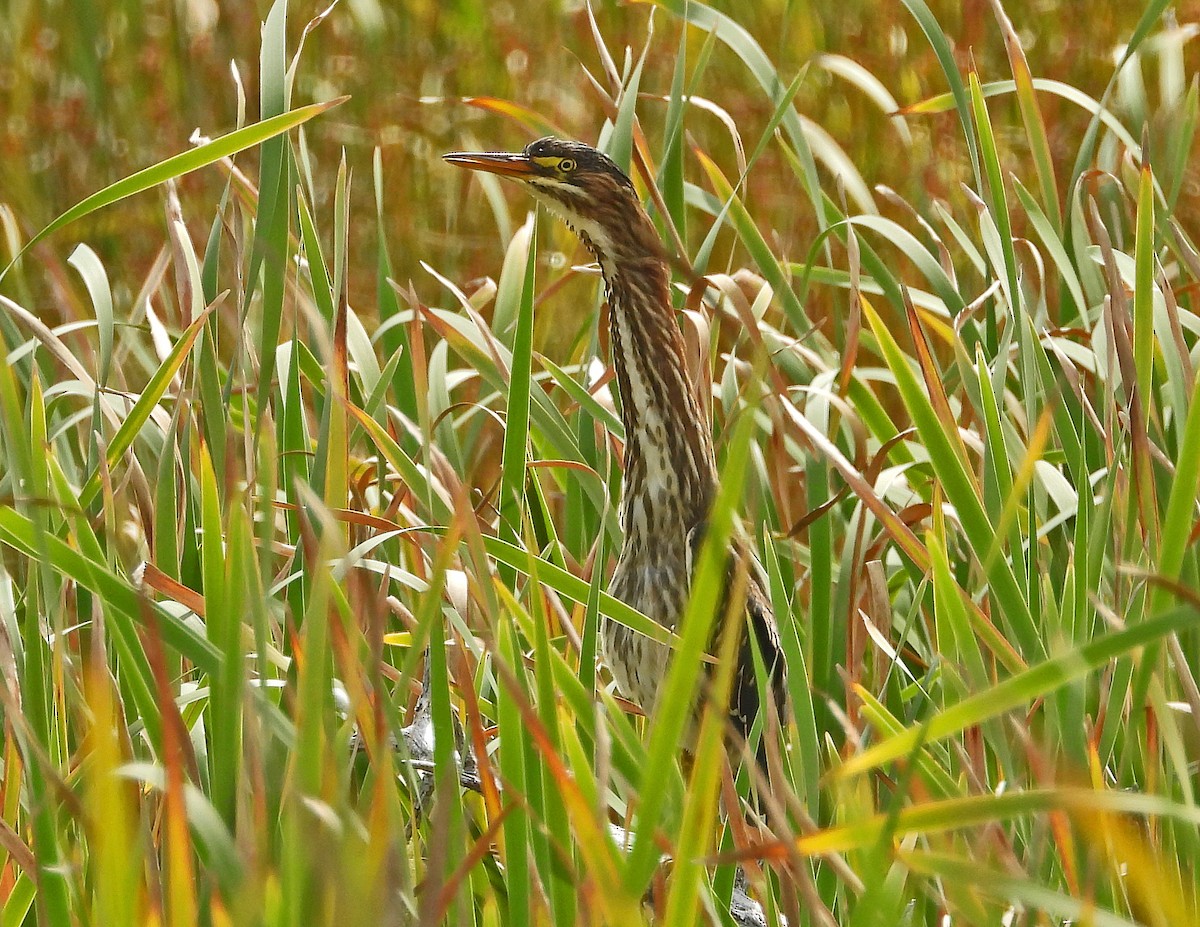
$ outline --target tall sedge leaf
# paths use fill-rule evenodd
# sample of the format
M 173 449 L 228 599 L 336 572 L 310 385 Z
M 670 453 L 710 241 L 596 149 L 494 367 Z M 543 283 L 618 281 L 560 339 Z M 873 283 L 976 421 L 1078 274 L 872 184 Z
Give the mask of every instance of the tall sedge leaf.
M 1152 399 L 1151 391 L 1154 356 L 1154 250 L 1155 196 L 1153 176 L 1149 163 L 1144 156 L 1139 175 L 1135 247 L 1135 270 L 1133 334 L 1134 359 L 1137 381 L 1137 391 L 1140 401 L 1141 427 L 1146 428 L 1150 418 Z
M 985 492 L 988 497 L 990 513 L 994 520 L 999 514 L 999 506 L 1011 496 L 1013 488 L 1013 476 L 1001 418 L 1001 413 L 992 381 L 991 373 L 986 364 L 981 345 L 976 345 L 976 374 L 980 398 L 979 409 L 982 413 L 986 440 L 985 459 Z M 1016 524 L 1012 524 L 1009 540 L 1010 549 L 1016 551 L 1020 549 L 1020 537 L 1016 530 Z
M 987 181 L 986 192 L 989 211 L 998 231 L 1003 264 L 995 269 L 1004 274 L 1005 291 L 1015 319 L 1019 314 L 1021 306 L 1011 222 L 995 138 L 977 73 L 971 72 L 969 79 L 974 124 L 980 142 L 979 149 Z M 995 341 L 995 326 L 999 323 L 989 309 L 989 337 L 994 347 Z
M 676 777 L 664 773 L 673 766 L 685 730 L 692 721 L 703 659 L 713 640 L 712 629 L 722 627 L 723 609 L 721 592 L 727 580 L 730 536 L 734 530 L 736 511 L 746 484 L 742 476 L 747 465 L 755 422 L 752 414 L 742 416 L 728 446 L 720 485 L 707 521 L 704 539 L 692 576 L 688 604 L 678 626 L 682 641 L 668 666 L 667 675 L 657 699 L 645 771 L 640 789 L 641 801 L 637 835 L 627 866 L 627 881 L 640 891 L 649 884 L 659 853 L 654 836 Z M 745 621 L 745 615 L 731 612 L 732 621 Z
M 532 368 L 532 353 L 534 290 L 537 245 L 536 228 L 531 232 L 526 257 L 523 283 L 508 386 L 509 390 L 502 459 L 501 514 L 501 537 L 518 544 L 524 509 Z
M 702 903 L 701 894 L 705 877 L 702 860 L 711 850 L 717 820 L 719 784 L 726 758 L 724 729 L 742 627 L 728 627 L 719 639 L 718 663 L 707 695 L 702 704 L 691 775 L 688 781 L 670 889 L 665 906 L 664 923 L 679 924 L 696 921 L 701 915 Z
M 1153 465 L 1150 458 L 1148 429 L 1153 405 L 1152 385 L 1155 353 L 1154 328 L 1154 244 L 1155 190 L 1148 150 L 1143 146 L 1137 198 L 1133 308 L 1133 364 L 1136 381 L 1130 412 L 1135 418 L 1132 430 L 1136 495 L 1140 507 L 1139 518 L 1149 552 L 1159 553 L 1157 503 L 1151 476 Z M 1133 705 L 1143 706 L 1158 665 L 1159 649 L 1156 642 L 1147 651 L 1137 668 L 1132 688 Z M 1147 600 L 1142 594 L 1139 601 L 1144 604 Z M 1142 721 L 1140 717 L 1134 720 L 1139 726 Z M 1148 128 L 1143 137 L 1148 140 Z
M 225 482 L 227 431 L 230 411 L 225 402 L 222 387 L 222 375 L 218 360 L 220 329 L 217 316 L 210 316 L 202 337 L 194 370 L 203 418 L 205 439 L 210 445 L 214 469 L 219 485 Z M 218 297 L 218 271 L 222 225 L 230 187 L 227 183 L 221 206 L 213 223 L 201 267 L 182 218 L 173 219 L 171 223 L 176 261 L 182 252 L 192 293 L 192 300 L 186 318 L 191 318 L 203 312 L 204 306 Z
M 606 563 L 606 532 L 600 532 L 596 538 L 592 568 L 592 575 L 589 583 L 587 600 L 585 604 L 579 662 L 579 679 L 589 697 L 594 698 L 596 686 L 596 664 L 599 652 L 598 643 L 601 618 L 600 613 L 600 598 L 602 590 L 604 567 Z
M 259 167 L 258 200 L 253 232 L 253 244 L 248 278 L 250 282 L 239 310 L 244 313 L 248 310 L 250 298 L 261 284 L 262 294 L 258 320 L 256 344 L 260 366 L 256 399 L 260 417 L 254 432 L 259 433 L 263 422 L 262 413 L 267 410 L 270 385 L 274 377 L 275 352 L 281 328 L 285 282 L 288 274 L 291 158 L 282 138 L 272 138 L 263 145 Z M 260 108 L 264 115 L 282 114 L 289 108 L 286 72 L 286 0 L 275 0 L 264 22 L 259 59 L 260 81 Z
M 938 651 L 943 658 L 952 660 L 962 668 L 964 677 L 975 685 L 983 685 L 989 677 L 961 592 L 954 580 L 946 550 L 944 517 L 940 503 L 935 510 L 934 527 L 926 541 L 932 561 L 934 604 Z M 946 684 L 943 689 L 949 694 L 956 688 Z
M 321 481 L 322 496 L 326 507 L 337 510 L 345 507 L 349 492 L 348 404 L 350 385 L 348 334 L 349 319 L 348 282 L 344 271 L 346 246 L 344 235 L 334 235 L 334 258 L 335 274 L 330 290 L 331 299 L 336 300 L 331 334 L 332 338 L 328 376 L 329 382 L 314 478 Z M 348 180 L 344 160 L 339 171 L 335 201 L 344 205 L 348 195 Z M 343 543 L 349 543 L 347 529 L 342 528 Z
M 1200 378 L 1196 379 L 1186 413 L 1186 418 L 1180 433 L 1179 450 L 1166 508 L 1162 522 L 1162 535 L 1157 568 L 1160 576 L 1169 581 L 1174 581 L 1179 579 L 1192 534 L 1196 510 L 1196 501 L 1200 494 Z M 1163 608 L 1171 595 L 1166 587 L 1158 587 L 1155 592 L 1155 611 Z M 1177 416 L 1183 411 L 1176 409 Z
M 1169 148 L 1166 164 L 1167 175 L 1170 179 L 1166 193 L 1166 203 L 1168 210 L 1174 211 L 1186 176 L 1197 125 L 1200 120 L 1200 85 L 1194 77 L 1186 97 L 1177 104 L 1179 113 Z
M 504 820 L 502 852 L 510 878 L 507 881 L 509 915 L 513 923 L 532 923 L 531 881 L 529 877 L 529 818 L 523 808 L 518 808 Z M 502 691 L 498 704 L 499 731 L 503 746 L 499 759 L 500 772 L 512 788 L 524 792 L 526 776 L 524 740 L 526 736 L 518 708 L 511 697 L 506 697 Z M 505 622 L 500 625 L 499 647 L 504 659 L 508 660 L 514 677 L 524 684 L 525 676 L 521 651 L 512 624 Z
M 120 714 L 107 670 L 99 660 L 86 670 L 86 698 L 95 720 L 92 736 L 93 748 L 85 779 L 84 800 L 89 823 L 95 835 L 94 860 L 95 909 L 104 923 L 116 927 L 132 927 L 136 923 L 141 867 L 144 863 L 140 846 L 134 835 L 138 809 L 117 773 L 122 762 L 121 739 L 128 736 L 128 730 Z
M 222 514 L 214 470 L 206 446 L 198 446 L 201 507 L 202 560 L 204 580 L 206 627 L 209 641 L 224 656 L 219 673 L 209 680 L 211 709 L 208 720 L 210 772 L 213 801 L 228 826 L 234 827 L 241 749 L 241 700 L 240 682 L 243 660 L 241 652 L 242 610 L 228 580 Z M 229 553 L 245 557 L 250 551 L 240 548 Z
M 1056 231 L 1061 230 L 1062 218 L 1054 167 L 1044 122 L 1037 100 L 1032 75 L 1017 32 L 999 0 L 992 0 L 993 12 L 1003 35 L 1011 69 L 1013 73 L 1018 104 L 1037 172 L 1044 208 Z
M 53 576 L 43 552 L 54 539 L 45 534 L 45 513 L 22 497 L 21 508 L 34 510 L 30 519 L 10 509 L 0 511 L 26 523 L 29 528 L 29 575 L 24 592 L 25 606 L 34 617 L 11 627 L 23 657 L 20 674 L 10 684 L 19 687 L 25 731 L 19 742 L 33 811 L 30 817 L 33 853 L 38 871 L 49 871 L 49 878 L 39 878 L 38 910 L 41 921 L 55 924 L 55 918 L 70 916 L 69 886 L 62 868 L 64 851 L 59 838 L 60 803 L 53 790 L 53 772 L 41 758 L 55 756 L 54 688 L 51 649 L 41 631 L 42 600 L 50 595 Z M 9 364 L 0 364 L 0 424 L 18 485 L 34 486 L 34 456 L 42 450 L 31 447 L 30 436 L 37 427 L 24 416 L 15 371 Z M 33 415 L 39 416 L 40 389 L 36 375 L 33 381 Z M 7 540 L 0 529 L 0 539 Z
M 459 761 L 455 754 L 457 738 L 453 713 L 446 633 L 441 629 L 443 592 L 448 567 L 452 560 L 455 546 L 452 542 L 441 550 L 433 567 L 429 594 L 425 598 L 417 618 L 428 642 L 426 686 L 432 723 L 435 773 L 435 801 L 443 806 L 440 816 L 440 838 L 452 849 L 463 829 L 463 807 L 454 797 L 457 790 L 454 780 Z M 454 858 L 450 855 L 447 864 Z
M 686 104 L 684 99 L 686 72 L 688 62 L 686 30 L 682 30 L 676 55 L 665 121 L 664 148 L 661 158 L 657 180 L 672 223 L 683 241 L 687 240 L 687 214 L 685 196 L 683 127 Z
M 838 666 L 845 666 L 846 618 L 849 611 L 834 605 L 834 526 L 831 519 L 822 518 L 808 527 L 811 592 L 807 618 L 808 628 L 803 654 L 789 655 L 789 666 L 803 666 L 796 658 L 803 659 L 812 669 L 811 683 L 817 691 L 836 691 Z M 830 469 L 827 461 L 815 453 L 806 463 L 808 483 L 808 502 L 811 511 L 818 511 L 830 501 Z M 828 705 L 819 700 L 812 704 L 814 730 L 826 728 L 833 721 Z M 793 682 L 793 686 L 810 681 L 802 678 Z M 785 641 L 790 635 L 781 628 L 781 636 Z M 800 697 L 809 702 L 812 697 L 806 693 Z
M 331 337 L 335 322 L 335 289 L 329 273 L 315 225 L 307 200 L 298 188 L 296 197 L 297 213 L 299 229 L 312 286 L 312 296 L 326 326 L 325 338 Z
M 567 784 L 555 782 L 556 768 L 544 762 L 537 762 L 540 769 L 540 815 L 545 822 L 544 833 L 535 834 L 538 844 L 536 848 L 543 882 L 548 884 L 552 909 L 556 922 L 568 923 L 576 921 L 576 899 L 572 884 L 552 863 L 552 853 L 555 847 L 564 848 L 571 845 L 571 833 L 564 790 Z M 537 558 L 530 553 L 529 573 L 534 594 L 530 596 L 535 679 L 538 715 L 545 738 L 544 755 L 561 755 L 563 748 L 563 738 L 559 722 L 560 715 L 553 667 L 555 655 L 550 639 L 551 618 L 545 607 L 545 599 L 539 592 Z M 533 796 L 533 779 L 527 775 L 528 795 Z M 528 545 L 530 532 L 525 531 Z M 536 479 L 530 483 L 536 487 Z
M 788 600 L 778 554 L 773 544 L 765 548 L 764 564 L 769 578 L 772 609 L 780 632 L 780 643 L 788 669 L 788 683 L 794 719 L 798 730 L 798 742 L 799 758 L 796 762 L 798 785 L 810 814 L 815 818 L 819 817 L 821 805 L 820 794 L 820 769 L 821 747 L 813 692 L 815 688 L 800 633 L 800 617 L 797 613 L 798 609 Z
M 647 36 L 647 42 L 622 87 L 618 96 L 616 117 L 612 124 L 611 132 L 601 146 L 627 174 L 631 174 L 634 138 L 634 126 L 640 82 L 652 36 Z

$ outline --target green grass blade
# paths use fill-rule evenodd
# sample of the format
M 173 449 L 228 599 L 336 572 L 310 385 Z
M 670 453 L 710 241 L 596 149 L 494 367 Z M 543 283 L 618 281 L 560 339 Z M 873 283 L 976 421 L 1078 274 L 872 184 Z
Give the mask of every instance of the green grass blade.
M 1155 196 L 1153 176 L 1148 161 L 1143 160 L 1139 177 L 1136 223 L 1135 256 L 1134 313 L 1133 323 L 1134 361 L 1137 379 L 1137 390 L 1140 401 L 1141 428 L 1147 428 L 1151 412 L 1154 351 L 1154 287 L 1155 257 L 1154 250 Z
M 743 476 L 749 460 L 754 424 L 753 414 L 743 414 L 726 449 L 721 482 L 707 521 L 704 540 L 692 577 L 687 608 L 678 625 L 682 640 L 668 667 L 667 677 L 659 695 L 650 735 L 646 770 L 640 789 L 641 800 L 636 838 L 627 863 L 626 883 L 640 894 L 649 884 L 660 853 L 654 836 L 677 778 L 665 772 L 672 768 L 683 735 L 691 717 L 704 654 L 710 651 L 712 627 L 718 622 L 728 567 L 729 539 L 734 529 L 735 514 L 745 487 Z
M 536 228 L 531 232 L 526 258 L 522 291 L 509 379 L 509 390 L 502 458 L 502 477 L 500 510 L 501 524 L 501 537 L 514 543 L 519 543 L 520 527 L 524 520 L 532 372 L 533 311 L 537 244 Z

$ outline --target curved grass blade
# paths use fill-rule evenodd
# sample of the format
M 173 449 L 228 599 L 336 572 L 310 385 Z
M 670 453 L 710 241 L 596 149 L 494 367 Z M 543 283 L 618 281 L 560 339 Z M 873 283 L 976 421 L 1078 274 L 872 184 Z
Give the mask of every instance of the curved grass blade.
M 904 808 L 894 815 L 882 814 L 796 838 L 795 849 L 805 855 L 845 852 L 870 846 L 886 831 L 896 836 L 912 833 L 925 834 L 943 833 L 1005 820 L 1057 811 L 1088 813 L 1106 811 L 1186 822 L 1194 826 L 1200 824 L 1200 811 L 1157 795 L 1132 792 L 1094 790 L 1086 788 L 1064 787 L 1004 793 L 999 795 L 985 794 L 922 803 Z M 777 855 L 783 848 L 778 845 L 767 848 L 767 855 Z
M 620 440 L 624 442 L 624 425 L 616 414 L 602 405 L 589 391 L 549 358 L 539 355 L 539 363 L 545 367 L 557 385 L 591 418 L 602 424 L 606 430 Z
M 1150 417 L 1152 398 L 1151 389 L 1153 373 L 1154 347 L 1154 311 L 1153 307 L 1155 258 L 1154 247 L 1155 197 L 1153 176 L 1149 163 L 1143 158 L 1139 179 L 1136 218 L 1134 308 L 1134 360 L 1138 394 L 1140 398 L 1141 428 L 1146 428 Z
M 1003 269 L 1007 283 L 1007 301 L 1015 316 L 1019 311 L 1021 292 L 1019 286 L 1011 221 L 995 137 L 977 73 L 971 72 L 969 79 L 970 96 L 975 130 L 978 137 L 980 154 L 987 181 L 986 188 L 980 187 L 981 192 L 986 192 L 988 208 L 997 229 L 1003 261 Z M 990 346 L 995 347 L 995 333 L 998 322 L 995 318 L 994 302 L 988 301 L 988 327 Z
M 1053 220 L 1047 216 L 1018 178 L 1010 174 L 1013 188 L 1033 227 L 1041 239 L 1043 245 L 1053 260 L 1069 295 L 1074 304 L 1077 317 L 1087 323 L 1087 304 L 1077 272 L 1056 229 L 1057 227 Z M 1072 317 L 1065 312 L 1061 314 L 1065 323 Z
M 777 106 L 788 98 L 789 84 L 783 80 L 760 45 L 744 27 L 728 16 L 696 0 L 638 0 L 665 8 L 697 28 L 714 34 L 730 48 L 743 62 L 768 96 L 773 106 Z M 792 146 L 796 149 L 803 166 L 801 177 L 818 223 L 822 229 L 827 225 L 824 200 L 814 158 L 808 143 L 800 116 L 789 102 L 781 115 L 781 120 Z
M 1033 78 L 1032 85 L 1035 91 L 1052 94 L 1073 103 L 1100 120 L 1135 157 L 1140 157 L 1140 148 L 1136 139 L 1114 114 L 1099 101 L 1070 84 L 1047 78 Z M 951 93 L 937 95 L 899 109 L 902 115 L 912 115 L 942 113 L 955 107 L 955 98 Z M 1013 93 L 1018 89 L 1015 81 L 1006 79 L 981 84 L 981 92 L 985 98 Z
M 112 293 L 107 274 L 95 251 L 85 244 L 80 243 L 67 260 L 77 270 L 84 281 L 95 308 L 99 337 L 99 362 L 97 380 L 101 387 L 107 386 L 112 362 L 114 331 L 114 323 Z
M 521 311 L 525 277 L 535 230 L 536 213 L 530 211 L 526 220 L 517 230 L 508 244 L 497 284 L 492 320 L 492 333 L 509 351 L 513 350 Z
M 308 105 L 270 118 L 227 134 L 188 151 L 176 155 L 124 178 L 87 197 L 63 213 L 29 240 L 0 274 L 1 282 L 12 267 L 29 249 L 55 232 L 77 220 L 104 207 L 151 188 L 170 179 L 189 173 L 280 135 L 349 99 L 343 96 L 326 102 Z
M 1020 878 L 977 861 L 931 852 L 902 850 L 898 854 L 900 861 L 912 872 L 933 876 L 972 888 L 986 895 L 1019 905 L 1024 911 L 1040 911 L 1066 923 L 1085 923 L 1098 927 L 1138 927 L 1139 923 L 1097 908 L 1094 901 L 1081 899 L 1056 891 L 1032 879 Z
M 771 251 L 770 246 L 741 200 L 716 163 L 701 150 L 695 148 L 694 153 L 706 172 L 716 194 L 723 202 L 728 204 L 729 214 L 737 233 L 761 272 L 780 299 L 789 318 L 797 331 L 807 331 L 813 326 L 802 304 L 793 291 L 783 267 Z

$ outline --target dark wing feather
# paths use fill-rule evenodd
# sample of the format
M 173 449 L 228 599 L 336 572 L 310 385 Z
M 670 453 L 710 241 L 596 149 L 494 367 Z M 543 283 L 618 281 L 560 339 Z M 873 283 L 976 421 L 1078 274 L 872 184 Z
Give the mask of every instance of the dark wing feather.
M 739 649 L 738 670 L 731 695 L 730 717 L 741 736 L 746 737 L 762 709 L 752 647 L 757 646 L 769 675 L 768 690 L 773 701 L 777 717 L 781 722 L 785 719 L 786 681 L 786 666 L 775 621 L 767 598 L 752 575 L 747 582 L 745 629 Z
M 755 672 L 753 646 L 757 646 L 769 675 L 769 689 L 779 720 L 785 719 L 786 690 L 786 665 L 771 607 L 758 577 L 757 565 L 743 540 L 735 539 L 731 544 L 719 616 L 726 614 L 725 603 L 732 588 L 743 587 L 746 604 L 745 621 L 737 654 L 737 665 L 730 695 L 729 711 L 731 723 L 743 738 L 747 737 L 761 709 L 759 688 Z M 692 572 L 707 529 L 707 521 L 701 521 L 688 532 L 688 573 Z M 719 646 L 720 630 L 718 625 L 713 634 L 713 647 Z M 738 570 L 744 570 L 746 574 L 739 582 Z

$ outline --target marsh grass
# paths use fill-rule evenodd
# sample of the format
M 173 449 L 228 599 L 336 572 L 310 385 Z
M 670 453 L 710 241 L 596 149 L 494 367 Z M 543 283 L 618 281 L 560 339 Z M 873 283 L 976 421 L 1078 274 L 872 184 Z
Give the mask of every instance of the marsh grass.
M 1195 25 L 1176 26 L 1154 0 L 1127 26 L 1120 62 L 1092 87 L 1036 75 L 999 0 L 968 24 L 992 37 L 986 68 L 958 54 L 951 31 L 922 0 L 907 0 L 882 16 L 923 36 L 927 80 L 897 115 L 888 77 L 846 53 L 787 70 L 765 47 L 764 13 L 739 21 L 702 3 L 664 0 L 631 52 L 606 41 L 607 10 L 553 21 L 586 37 L 601 144 L 630 169 L 676 255 L 676 298 L 717 438 L 723 484 L 687 619 L 672 635 L 603 592 L 618 539 L 621 426 L 604 373 L 599 289 L 564 235 L 494 183 L 437 175 L 437 198 L 398 181 L 377 149 L 366 172 L 318 153 L 327 104 L 304 105 L 323 30 L 347 29 L 341 7 L 300 35 L 281 1 L 266 15 L 256 74 L 259 119 L 39 218 L 3 212 L 11 266 L 0 280 L 0 623 L 4 739 L 0 793 L 0 924 L 725 923 L 739 867 L 772 924 L 1057 923 L 1180 925 L 1200 920 L 1198 491 L 1200 487 L 1200 256 L 1183 202 L 1193 197 L 1197 84 L 1185 53 Z M 770 785 L 726 767 L 719 708 L 709 701 L 692 763 L 678 763 L 684 709 L 696 688 L 721 561 L 714 547 L 740 523 L 759 552 L 790 666 L 791 716 L 765 726 Z M 678 648 L 660 715 L 649 721 L 615 696 L 596 660 L 598 622 L 615 619 Z M 201 166 L 218 181 L 211 200 L 165 185 L 166 224 L 138 278 L 115 250 L 69 245 L 71 230 Z M 834 79 L 868 102 L 862 147 L 804 113 L 808 84 Z M 507 117 L 532 134 L 557 121 L 511 95 L 449 109 L 463 148 Z M 397 203 L 417 205 L 454 199 L 443 235 L 393 233 Z M 956 159 L 933 176 L 916 163 L 932 118 Z M 775 833 L 725 812 L 759 790 Z M 897 159 L 914 163 L 904 187 L 876 186 Z M 457 263 L 468 250 L 490 254 L 483 278 Z

